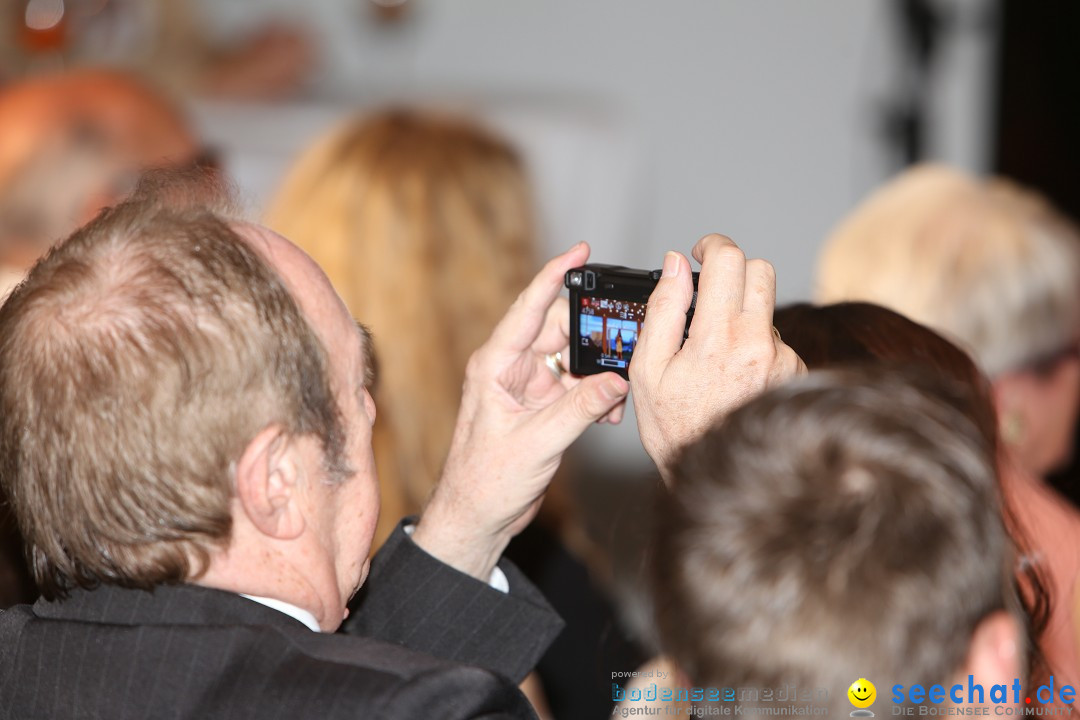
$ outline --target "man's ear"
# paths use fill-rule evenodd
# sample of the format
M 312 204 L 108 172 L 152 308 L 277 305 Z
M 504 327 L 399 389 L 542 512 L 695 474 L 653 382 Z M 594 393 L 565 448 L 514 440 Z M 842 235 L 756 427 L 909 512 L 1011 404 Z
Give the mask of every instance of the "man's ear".
M 237 464 L 235 481 L 237 498 L 243 511 L 253 526 L 266 536 L 282 540 L 292 540 L 304 531 L 305 521 L 299 503 L 298 487 L 300 463 L 297 445 L 281 426 L 271 425 L 263 429 L 250 441 Z
M 987 688 L 995 684 L 1010 685 L 1015 679 L 1020 678 L 1024 665 L 1024 635 L 1020 624 L 1014 616 L 1007 611 L 1001 610 L 990 614 L 981 620 L 976 627 L 969 645 L 968 654 L 963 672 L 964 680 L 968 674 L 973 676 L 975 681 Z

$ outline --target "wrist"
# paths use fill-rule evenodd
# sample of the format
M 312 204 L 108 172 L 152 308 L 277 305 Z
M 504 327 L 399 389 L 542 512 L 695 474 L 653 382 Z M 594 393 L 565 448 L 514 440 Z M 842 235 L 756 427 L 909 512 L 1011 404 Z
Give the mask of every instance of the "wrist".
M 412 540 L 426 552 L 446 564 L 483 582 L 487 583 L 510 539 L 510 534 L 485 529 L 483 523 L 477 522 L 471 513 L 456 510 L 447 511 L 436 497 L 423 512 L 412 535 Z

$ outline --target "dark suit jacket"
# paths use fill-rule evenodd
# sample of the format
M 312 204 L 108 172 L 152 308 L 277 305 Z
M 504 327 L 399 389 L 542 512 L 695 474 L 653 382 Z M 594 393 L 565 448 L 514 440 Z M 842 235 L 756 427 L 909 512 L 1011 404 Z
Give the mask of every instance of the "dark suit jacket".
M 506 567 L 512 594 L 504 595 L 435 561 L 398 531 L 376 560 L 369 582 L 375 589 L 361 606 L 352 631 L 370 632 L 381 638 L 319 634 L 281 613 L 234 594 L 189 585 L 161 586 L 152 593 L 110 586 L 73 592 L 68 600 L 17 607 L 0 615 L 0 718 L 106 718 L 118 720 L 152 718 L 319 718 L 529 718 L 532 711 L 511 680 L 492 671 L 512 672 L 514 681 L 532 666 L 562 623 L 511 565 Z M 487 664 L 487 670 L 465 664 Z

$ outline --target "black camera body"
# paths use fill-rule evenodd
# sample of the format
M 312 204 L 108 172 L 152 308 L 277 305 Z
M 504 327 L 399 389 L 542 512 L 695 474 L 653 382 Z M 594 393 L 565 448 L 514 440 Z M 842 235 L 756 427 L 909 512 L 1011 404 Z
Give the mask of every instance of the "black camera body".
M 570 292 L 570 373 L 584 375 L 613 371 L 626 378 L 646 310 L 648 299 L 661 276 L 661 270 L 643 270 L 603 264 L 590 264 L 568 270 L 563 281 Z M 684 329 L 684 340 L 696 306 L 698 272 L 693 274 L 694 294 Z

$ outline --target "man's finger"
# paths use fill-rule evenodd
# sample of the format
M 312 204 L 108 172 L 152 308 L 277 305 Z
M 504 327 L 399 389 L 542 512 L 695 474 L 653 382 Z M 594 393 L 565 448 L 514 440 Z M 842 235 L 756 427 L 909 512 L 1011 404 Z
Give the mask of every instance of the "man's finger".
M 642 382 L 645 378 L 654 376 L 654 371 L 663 368 L 680 349 L 684 337 L 686 314 L 690 306 L 693 292 L 692 273 L 688 260 L 679 253 L 669 251 L 665 257 L 662 275 L 648 301 L 648 306 L 630 366 L 630 372 L 635 382 Z
M 746 261 L 746 272 L 745 293 L 743 303 L 743 314 L 753 317 L 755 321 L 762 321 L 771 327 L 776 297 L 776 280 L 774 267 L 768 261 L 760 259 Z
M 800 356 L 789 346 L 778 339 L 776 339 L 778 360 L 776 366 L 778 369 L 779 377 L 775 378 L 775 382 L 784 382 L 800 376 L 806 375 L 808 371 L 804 362 Z
M 691 337 L 702 334 L 711 339 L 727 342 L 732 325 L 742 310 L 746 278 L 746 259 L 741 249 L 729 238 L 716 234 L 704 236 L 694 247 L 693 255 L 702 265 L 699 280 L 697 301 L 694 321 L 690 329 Z
M 618 405 L 624 402 L 630 385 L 616 373 L 606 372 L 584 378 L 552 404 L 540 412 L 537 418 L 538 426 L 534 435 L 536 442 L 548 444 L 551 455 L 560 454 L 591 425 L 609 414 Z
M 569 269 L 585 264 L 589 255 L 589 246 L 583 242 L 548 262 L 521 294 L 495 329 L 490 342 L 500 351 L 520 352 L 530 348 L 540 334 L 549 308 L 563 287 L 565 274 Z

